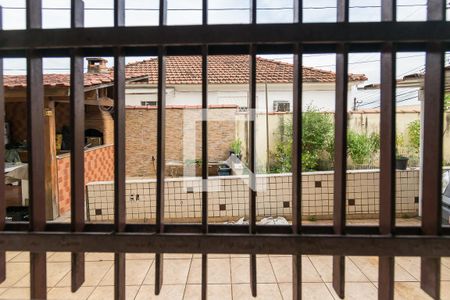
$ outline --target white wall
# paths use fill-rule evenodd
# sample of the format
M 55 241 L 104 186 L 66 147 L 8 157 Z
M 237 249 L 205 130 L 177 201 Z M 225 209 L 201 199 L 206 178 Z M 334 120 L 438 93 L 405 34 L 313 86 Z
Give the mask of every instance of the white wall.
M 209 105 L 213 105 L 234 104 L 243 107 L 247 107 L 249 90 L 248 85 L 209 85 L 208 100 Z M 325 111 L 334 111 L 335 105 L 335 87 L 334 83 L 310 83 L 303 86 L 303 107 L 305 108 L 311 104 Z M 201 85 L 178 85 L 167 87 L 166 105 L 201 105 Z M 136 85 L 127 86 L 126 95 L 126 104 L 130 106 L 140 106 L 142 101 L 157 101 L 157 91 L 155 86 L 145 85 Z M 289 101 L 292 111 L 293 88 L 292 84 L 267 84 L 268 96 L 268 111 L 273 112 L 273 101 Z M 265 111 L 266 93 L 264 84 L 258 84 L 257 89 L 257 106 L 258 110 Z M 350 86 L 349 107 L 353 106 L 353 98 L 356 91 L 355 86 Z

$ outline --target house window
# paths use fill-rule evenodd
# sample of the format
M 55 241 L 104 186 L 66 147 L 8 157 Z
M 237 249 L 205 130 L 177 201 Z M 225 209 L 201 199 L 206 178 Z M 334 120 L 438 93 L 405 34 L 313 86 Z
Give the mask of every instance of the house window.
M 141 106 L 157 106 L 157 101 L 141 101 Z
M 290 112 L 290 103 L 287 101 L 274 101 L 273 104 L 273 111 L 278 112 Z

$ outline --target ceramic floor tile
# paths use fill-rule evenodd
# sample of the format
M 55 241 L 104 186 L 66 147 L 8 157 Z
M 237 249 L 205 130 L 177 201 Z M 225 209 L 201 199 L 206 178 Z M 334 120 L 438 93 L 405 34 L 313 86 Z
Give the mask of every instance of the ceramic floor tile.
M 162 289 L 160 295 L 156 296 L 154 293 L 154 285 L 143 285 L 139 290 L 134 300 L 158 300 L 156 299 L 165 300 L 182 300 L 185 288 L 185 285 L 174 285 L 164 284 Z
M 11 260 L 22 252 L 18 251 L 7 251 L 6 254 L 6 260 L 7 262 Z
M 378 281 L 378 261 L 379 263 L 378 257 L 349 257 L 349 258 L 363 273 L 370 281 Z
M 347 282 L 345 285 L 345 299 L 348 300 L 378 300 L 378 291 L 376 287 L 372 283 L 368 282 Z M 339 299 L 338 295 L 337 295 L 332 287 L 332 283 L 327 283 L 326 282 L 328 289 L 335 299 Z
M 324 282 L 332 282 L 332 256 L 309 256 L 310 259 L 315 268 L 319 273 Z M 345 263 L 346 269 L 346 282 L 368 282 L 369 280 L 347 256 Z
M 208 259 L 208 284 L 231 284 L 230 271 L 230 261 L 227 257 L 227 259 L 223 258 L 224 259 Z M 188 284 L 201 284 L 201 259 L 193 259 L 190 269 L 188 279 Z
M 20 253 L 10 260 L 10 262 L 27 262 L 27 263 L 31 260 L 29 259 L 30 255 L 29 252 L 22 252 Z
M 180 253 L 182 254 L 174 253 L 166 253 L 168 254 L 164 254 L 164 259 L 191 259 L 193 256 L 193 254 L 186 254 Z
M 54 299 L 55 300 L 83 300 L 87 299 L 94 289 L 94 287 L 87 287 L 83 286 L 79 288 L 79 289 L 76 293 L 72 293 L 70 287 L 60 287 L 52 288 L 48 293 L 48 299 L 50 300 Z
M 19 299 L 21 300 L 30 299 L 30 289 L 28 288 L 8 288 L 7 290 L 3 292 L 0 296 L 0 299 L 11 300 Z
M 154 261 L 148 260 L 126 260 L 126 285 L 141 285 L 151 266 Z M 101 281 L 99 285 L 102 286 L 114 285 L 114 268 L 110 268 L 106 275 Z
M 395 300 L 406 300 L 421 299 L 421 300 L 432 299 L 426 293 L 421 290 L 419 282 L 396 282 L 395 285 L 394 292 L 394 296 Z
M 232 300 L 231 285 L 219 285 L 209 284 L 207 290 L 208 295 L 208 299 Z M 183 300 L 196 300 L 201 299 L 201 285 L 195 284 L 188 284 L 185 291 Z
M 398 281 L 416 281 L 420 280 L 420 259 L 416 257 L 397 257 L 395 258 L 396 266 L 395 270 L 396 276 L 395 280 Z M 399 273 L 403 275 L 401 278 L 396 274 Z M 404 270 L 405 272 L 401 271 Z
M 55 287 L 65 276 L 69 274 L 70 275 L 71 266 L 71 262 L 60 262 L 58 263 L 47 263 L 47 287 Z M 30 277 L 28 273 L 27 275 L 17 282 L 14 286 L 15 287 L 29 287 L 30 285 Z
M 87 253 L 86 256 L 85 260 L 88 262 L 103 261 L 114 261 L 114 254 L 112 253 Z
M 107 300 L 114 299 L 114 286 L 99 286 L 95 288 L 95 289 L 92 293 L 88 298 L 88 300 Z M 127 299 L 131 300 L 135 298 L 140 287 L 141 286 L 126 286 L 126 290 L 125 291 L 126 295 L 126 299 Z
M 239 300 L 243 299 L 248 300 L 254 299 L 263 300 L 279 300 L 283 299 L 279 288 L 277 284 L 258 284 L 257 289 L 257 297 L 253 298 L 251 294 L 250 284 L 233 284 L 232 289 L 233 299 L 237 299 Z
M 126 255 L 126 259 L 129 260 L 154 260 L 155 255 L 152 253 L 127 253 Z
M 69 252 L 56 252 L 58 253 L 54 253 L 48 260 L 48 262 L 70 262 L 71 260 L 71 253 Z
M 97 286 L 110 269 L 114 266 L 112 261 L 98 261 L 94 262 L 86 262 L 85 273 L 85 281 L 83 286 Z M 71 274 L 70 272 L 56 285 L 59 287 L 71 287 Z
M 4 282 L 0 284 L 0 288 L 11 287 L 19 281 L 29 273 L 30 269 L 29 270 L 30 266 L 29 263 L 7 263 L 6 266 L 6 278 Z
M 292 282 L 292 256 L 279 256 L 281 257 L 275 256 L 276 257 L 270 256 L 270 261 L 272 265 L 278 283 L 288 283 Z M 323 282 L 319 274 L 314 267 L 310 260 L 306 256 L 302 256 L 302 282 Z
M 231 258 L 231 265 L 232 283 L 250 283 L 250 259 L 247 257 L 240 257 L 236 258 Z M 277 282 L 268 256 L 257 256 L 257 283 L 275 283 Z
M 182 284 L 182 285 L 186 284 L 191 263 L 191 259 L 165 259 L 163 268 L 164 284 Z M 154 262 L 151 267 L 144 280 L 144 285 L 150 285 L 154 284 L 155 268 Z
M 307 300 L 334 300 L 325 283 L 302 283 L 302 299 Z M 291 283 L 283 283 L 278 285 L 281 291 L 283 298 L 287 300 L 292 299 L 292 288 L 293 288 Z
M 441 300 L 450 300 L 450 282 L 448 281 L 444 282 L 441 282 Z

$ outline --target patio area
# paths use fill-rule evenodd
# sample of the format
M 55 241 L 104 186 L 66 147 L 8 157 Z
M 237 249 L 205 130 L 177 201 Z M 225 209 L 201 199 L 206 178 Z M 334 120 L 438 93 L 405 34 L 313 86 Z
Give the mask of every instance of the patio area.
M 127 299 L 200 299 L 201 267 L 201 255 L 183 254 L 166 254 L 164 268 L 164 285 L 160 296 L 154 296 L 154 254 L 127 254 L 127 268 L 126 287 Z M 90 253 L 86 254 L 86 282 L 75 295 L 70 292 L 70 253 L 48 253 L 47 274 L 49 299 L 113 299 L 113 254 Z M 249 280 L 249 258 L 245 255 L 210 255 L 208 260 L 209 272 L 209 284 L 208 289 L 209 299 L 251 299 Z M 290 256 L 258 255 L 258 299 L 292 299 L 291 260 Z M 374 257 L 348 257 L 346 261 L 347 269 L 346 283 L 347 299 L 377 299 L 377 287 L 378 259 Z M 317 256 L 303 256 L 303 299 L 338 299 L 331 286 L 332 278 L 331 270 L 332 262 L 331 257 Z M 29 299 L 29 254 L 25 252 L 8 252 L 7 257 L 7 279 L 0 287 L 0 299 Z M 429 299 L 427 295 L 420 290 L 419 258 L 406 257 L 396 259 L 395 299 Z M 442 258 L 442 299 L 450 299 L 450 258 Z
M 292 299 L 292 261 L 290 256 L 282 255 L 257 255 L 258 297 L 252 298 L 250 290 L 249 255 L 208 255 L 208 298 L 224 300 L 259 299 Z M 201 254 L 164 254 L 164 285 L 160 296 L 154 296 L 154 254 L 126 254 L 126 287 L 127 299 L 139 299 L 192 300 L 201 298 Z M 93 300 L 113 298 L 114 256 L 110 253 L 86 253 L 86 281 L 76 294 L 71 293 L 70 253 L 47 253 L 47 264 L 48 299 L 84 299 Z M 378 273 L 378 257 L 354 257 L 346 258 L 346 299 L 377 299 Z M 332 256 L 302 256 L 303 299 L 312 299 L 329 300 L 339 299 L 332 287 Z M 0 287 L 0 299 L 29 299 L 29 252 L 7 252 L 7 279 Z M 395 273 L 395 299 L 431 299 L 420 288 L 420 257 L 397 257 Z M 450 258 L 443 258 L 441 272 L 442 299 L 450 299 Z M 420 220 L 416 218 L 397 219 L 396 223 L 400 226 L 420 226 Z M 376 220 L 363 219 L 359 220 L 349 220 L 347 224 L 366 224 L 376 225 Z M 305 224 L 326 225 L 332 221 L 320 220 L 315 222 L 305 222 Z M 67 215 L 57 221 L 68 221 Z

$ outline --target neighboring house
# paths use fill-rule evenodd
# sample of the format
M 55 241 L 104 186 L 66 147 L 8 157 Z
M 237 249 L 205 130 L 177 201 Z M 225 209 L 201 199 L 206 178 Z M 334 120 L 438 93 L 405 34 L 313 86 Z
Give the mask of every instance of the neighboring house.
M 236 105 L 244 109 L 248 107 L 249 91 L 249 56 L 241 55 L 228 56 L 210 56 L 208 62 L 208 105 Z M 266 111 L 266 100 L 268 104 L 267 111 L 272 112 L 287 112 L 292 111 L 293 92 L 293 64 L 257 57 L 257 110 Z M 166 105 L 201 105 L 201 56 L 172 56 L 167 58 L 166 77 Z M 323 110 L 333 111 L 335 106 L 335 73 L 309 67 L 303 67 L 303 103 L 305 107 L 311 104 Z M 139 62 L 128 64 L 126 68 L 127 72 L 136 72 L 149 74 L 148 82 L 139 81 L 127 84 L 126 102 L 127 106 L 153 106 L 157 104 L 157 59 L 150 59 Z M 349 105 L 352 105 L 357 85 L 367 80 L 366 76 L 349 74 Z
M 43 74 L 43 86 L 45 105 L 43 114 L 45 118 L 44 130 L 45 140 L 42 144 L 45 150 L 46 186 L 46 200 L 47 218 L 52 219 L 70 209 L 70 136 L 70 74 Z M 114 121 L 110 112 L 106 108 L 112 104 L 114 79 L 113 74 L 108 70 L 98 70 L 98 59 L 89 59 L 89 72 L 84 74 L 85 104 L 85 129 L 86 143 L 92 147 L 85 150 L 85 182 L 104 180 L 109 180 L 113 178 L 114 166 L 113 162 L 114 156 L 113 148 L 114 138 L 113 133 Z M 20 156 L 23 163 L 27 162 L 29 156 L 25 146 L 28 139 L 27 130 L 27 79 L 25 75 L 4 75 L 6 136 L 5 142 L 9 149 L 16 149 Z M 14 196 L 7 200 L 7 206 L 24 205 L 28 204 L 28 189 L 27 178 L 22 178 L 22 187 L 10 184 L 6 186 L 7 194 Z M 146 76 L 136 73 L 131 74 L 126 73 L 126 81 L 139 80 Z M 26 164 L 21 166 L 26 168 Z

